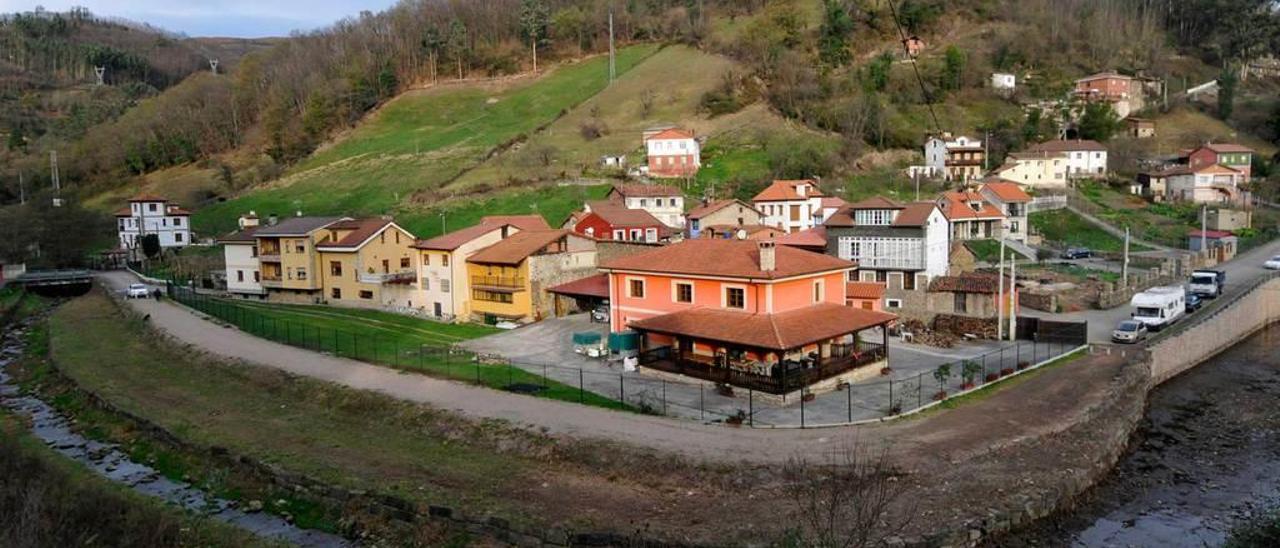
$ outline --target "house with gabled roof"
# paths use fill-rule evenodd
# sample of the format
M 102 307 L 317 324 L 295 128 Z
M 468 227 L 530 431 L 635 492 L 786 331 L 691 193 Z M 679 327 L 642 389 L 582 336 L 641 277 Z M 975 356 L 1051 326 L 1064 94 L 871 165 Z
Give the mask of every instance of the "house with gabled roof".
M 1199 167 L 1181 166 L 1159 172 L 1157 177 L 1163 180 L 1166 199 L 1173 201 L 1187 201 L 1199 203 L 1241 203 L 1246 193 L 1240 186 L 1245 180 L 1244 173 L 1231 167 L 1215 163 L 1202 165 Z
M 605 197 L 606 201 L 614 202 L 628 209 L 638 209 L 646 211 L 668 226 L 676 229 L 685 227 L 684 197 L 679 188 L 670 185 L 643 183 L 622 183 L 613 185 Z M 587 203 L 583 209 L 590 211 L 592 203 Z
M 502 321 L 526 323 L 540 320 L 555 315 L 556 298 L 549 289 L 596 273 L 596 241 L 565 229 L 520 231 L 474 252 L 466 260 L 468 280 L 471 292 L 470 320 L 492 324 Z
M 950 225 L 950 239 L 954 242 L 969 240 L 999 238 L 1003 234 L 1004 214 L 985 199 L 981 193 L 970 191 L 957 192 L 949 191 L 942 194 L 937 201 L 938 206 Z
M 352 220 L 345 217 L 328 216 L 318 217 L 300 216 L 279 220 L 273 215 L 265 226 L 260 227 L 252 234 L 256 242 L 261 275 L 260 285 L 267 291 L 268 299 L 316 304 L 323 301 L 323 273 L 319 254 L 316 249 L 317 244 L 329 236 L 325 228 L 337 222 Z
M 763 224 L 779 228 L 789 233 L 809 229 L 822 224 L 825 220 L 824 213 L 824 199 L 829 198 L 812 178 L 799 180 L 774 180 L 770 185 L 753 197 L 752 202 L 755 208 L 764 215 Z
M 640 368 L 789 397 L 803 388 L 818 391 L 834 389 L 840 383 L 877 374 L 887 360 L 887 344 L 862 341 L 861 332 L 883 329 L 896 318 L 891 314 L 846 306 L 846 279 L 857 266 L 850 261 L 763 241 L 689 239 L 672 245 L 611 260 L 600 267 L 609 277 L 610 329 L 617 334 L 632 331 L 640 335 Z
M 589 202 L 587 210 L 580 215 L 573 216 L 571 230 L 578 234 L 599 240 L 606 240 L 650 243 L 654 244 L 669 241 L 676 232 L 644 209 L 629 209 L 616 202 L 606 201 Z
M 1248 182 L 1251 178 L 1252 158 L 1256 151 L 1244 145 L 1228 143 L 1209 143 L 1191 150 L 1185 154 L 1187 164 L 1193 169 L 1198 169 L 1214 165 L 1221 165 L 1240 173 L 1243 182 Z
M 1108 151 L 1106 146 L 1096 141 L 1084 139 L 1073 139 L 1071 140 L 1053 140 L 1034 144 L 1029 148 L 1029 152 L 1038 153 L 1060 154 L 1064 156 L 1065 169 L 1061 170 L 1067 179 L 1084 178 L 1101 178 L 1106 176 L 1108 172 Z M 1056 175 L 1059 171 L 1055 166 L 1053 173 Z
M 117 240 L 121 249 L 134 252 L 140 251 L 142 238 L 148 235 L 157 235 L 161 249 L 182 248 L 194 242 L 190 224 L 191 212 L 163 197 L 144 193 L 129 199 L 127 206 L 115 212 L 118 236 Z
M 885 283 L 887 288 L 887 311 L 905 306 L 906 294 L 921 291 L 933 277 L 947 275 L 949 267 L 948 222 L 934 202 L 900 203 L 888 198 L 877 196 L 848 205 L 825 222 L 828 254 L 858 263 L 858 280 Z
M 238 219 L 238 230 L 217 239 L 217 242 L 223 246 L 226 286 L 227 292 L 233 296 L 265 298 L 266 292 L 261 283 L 261 266 L 258 255 L 258 245 L 255 233 L 261 228 L 259 219 L 255 212 L 251 211 Z
M 985 201 L 1000 211 L 1006 219 L 1003 234 L 1005 238 L 1025 243 L 1028 235 L 1028 208 L 1033 199 L 1021 186 L 1013 182 L 998 180 L 990 180 L 979 187 L 978 192 Z
M 700 237 L 701 231 L 708 226 L 727 227 L 736 227 L 759 226 L 763 224 L 763 214 L 753 206 L 737 199 L 724 199 L 720 200 L 707 201 L 687 212 L 687 232 L 690 238 Z
M 986 148 L 982 141 L 964 136 L 952 137 L 950 133 L 930 136 L 924 143 L 925 167 L 932 176 L 940 177 L 947 181 L 966 181 L 980 177 L 984 169 L 986 158 Z
M 316 243 L 321 269 L 322 290 L 324 301 L 335 305 L 365 308 L 420 308 L 423 302 L 414 302 L 414 285 L 417 279 L 412 247 L 416 240 L 414 235 L 388 218 L 366 218 L 337 221 L 324 228 L 326 235 Z
M 648 175 L 657 178 L 672 178 L 693 177 L 701 167 L 700 144 L 691 131 L 673 127 L 656 131 L 648 131 L 642 136 L 647 154 Z
M 451 232 L 429 239 L 416 241 L 411 247 L 417 252 L 416 271 L 417 295 L 414 299 L 427 315 L 445 321 L 468 321 L 471 317 L 471 289 L 466 260 L 479 250 L 488 247 L 521 230 L 517 224 L 509 224 L 513 219 L 506 217 L 485 217 L 480 224 Z

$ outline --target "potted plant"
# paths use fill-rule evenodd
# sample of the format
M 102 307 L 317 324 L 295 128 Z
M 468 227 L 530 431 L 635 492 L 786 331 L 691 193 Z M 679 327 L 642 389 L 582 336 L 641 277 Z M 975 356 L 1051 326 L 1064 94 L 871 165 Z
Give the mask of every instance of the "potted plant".
M 933 395 L 933 400 L 937 401 L 941 401 L 947 398 L 948 393 L 944 390 L 941 390 Z
M 988 373 L 985 377 L 985 382 L 989 383 L 997 381 L 999 378 L 999 373 Z
M 887 376 L 891 374 L 892 372 L 892 368 L 887 366 L 881 368 L 880 372 L 881 376 Z
M 962 378 L 963 382 L 961 388 L 963 390 L 969 390 L 975 388 L 975 379 L 981 372 L 983 368 L 980 364 L 971 360 L 966 360 L 962 365 Z
M 941 400 L 946 398 L 945 383 L 949 377 L 951 372 L 951 368 L 950 364 L 943 364 L 936 369 L 933 373 L 934 378 L 938 381 L 939 388 L 938 392 L 933 396 L 934 400 Z
M 1012 368 L 1003 368 L 1000 372 L 1000 376 L 1002 377 L 1009 376 L 1013 374 L 1015 370 Z
M 1020 361 L 1017 365 L 1017 369 L 1020 370 L 1024 370 L 1029 368 L 1030 366 L 1030 362 L 1026 361 Z

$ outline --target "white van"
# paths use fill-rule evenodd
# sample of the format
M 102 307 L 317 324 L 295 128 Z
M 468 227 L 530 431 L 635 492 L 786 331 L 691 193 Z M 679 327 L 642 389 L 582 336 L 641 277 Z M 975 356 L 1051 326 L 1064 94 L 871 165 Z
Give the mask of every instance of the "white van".
M 1134 295 L 1130 303 L 1134 310 L 1131 316 L 1134 320 L 1143 322 L 1152 331 L 1158 331 L 1180 319 L 1185 313 L 1186 292 L 1182 286 L 1171 286 L 1167 287 L 1156 287 Z

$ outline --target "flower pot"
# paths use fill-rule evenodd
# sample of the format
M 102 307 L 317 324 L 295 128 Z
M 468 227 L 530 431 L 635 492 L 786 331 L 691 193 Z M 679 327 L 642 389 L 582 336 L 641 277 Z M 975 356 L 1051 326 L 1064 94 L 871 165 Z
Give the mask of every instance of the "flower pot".
M 947 398 L 947 391 L 939 391 L 932 396 L 935 401 L 940 401 Z
M 999 379 L 999 374 L 997 373 L 990 373 L 985 376 L 985 382 L 989 382 L 987 383 L 993 382 Z
M 808 402 L 814 401 L 816 398 L 816 394 L 812 393 L 805 393 L 802 397 L 803 401 Z
M 1030 363 L 1026 361 L 1022 361 L 1017 364 L 1017 368 L 1018 370 L 1022 370 L 1026 369 L 1030 367 Z
M 971 382 L 967 382 L 961 385 L 961 390 L 970 390 L 974 388 L 975 388 L 975 383 Z
M 1011 375 L 1015 372 L 1013 368 L 1005 368 L 1000 371 L 1000 376 L 1003 376 L 1002 377 Z
M 880 370 L 880 374 L 883 376 L 887 376 L 891 374 L 893 370 L 889 367 L 884 367 Z

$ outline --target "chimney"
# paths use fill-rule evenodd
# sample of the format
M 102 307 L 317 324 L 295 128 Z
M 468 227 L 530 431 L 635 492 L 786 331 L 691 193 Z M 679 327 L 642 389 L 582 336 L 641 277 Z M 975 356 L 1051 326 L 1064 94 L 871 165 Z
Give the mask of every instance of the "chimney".
M 776 245 L 774 241 L 759 241 L 758 245 L 760 260 L 760 270 L 764 272 L 771 272 L 776 270 Z
M 274 226 L 278 224 L 278 216 L 274 213 L 270 213 L 268 219 L 268 226 Z

